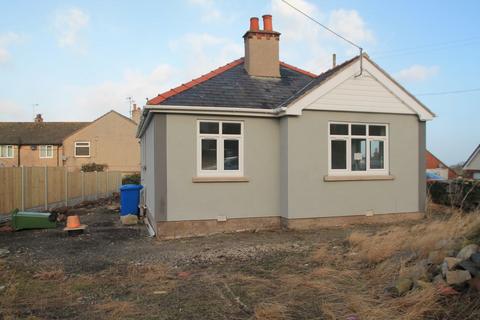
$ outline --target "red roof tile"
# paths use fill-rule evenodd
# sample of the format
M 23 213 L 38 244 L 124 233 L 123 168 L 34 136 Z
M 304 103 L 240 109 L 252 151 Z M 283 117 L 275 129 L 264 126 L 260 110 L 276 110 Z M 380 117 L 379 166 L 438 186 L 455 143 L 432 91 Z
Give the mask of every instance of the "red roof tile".
M 282 66 L 290 69 L 301 73 L 305 75 L 309 76 L 316 79 L 317 75 L 302 69 L 296 67 L 281 61 L 280 60 L 280 65 Z

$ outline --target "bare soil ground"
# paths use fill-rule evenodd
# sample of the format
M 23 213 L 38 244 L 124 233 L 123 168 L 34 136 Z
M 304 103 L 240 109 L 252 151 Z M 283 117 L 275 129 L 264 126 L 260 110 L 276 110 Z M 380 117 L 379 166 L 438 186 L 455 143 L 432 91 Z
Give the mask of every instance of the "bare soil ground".
M 77 210 L 82 222 L 88 225 L 87 233 L 77 237 L 67 237 L 60 227 L 53 230 L 30 230 L 11 233 L 0 233 L 0 248 L 8 248 L 10 254 L 0 260 L 0 307 L 0 319 L 348 319 L 474 319 L 480 310 L 479 300 L 472 296 L 461 296 L 462 308 L 444 308 L 448 304 L 458 304 L 460 297 L 439 298 L 430 290 L 415 290 L 404 297 L 394 298 L 387 295 L 384 289 L 392 284 L 408 259 L 408 254 L 395 252 L 395 257 L 389 260 L 370 261 L 361 257 L 361 248 L 354 249 L 349 237 L 353 234 L 372 235 L 387 234 L 392 227 L 408 230 L 421 222 L 394 225 L 360 226 L 341 229 L 327 229 L 305 232 L 288 231 L 224 234 L 206 237 L 162 242 L 148 237 L 145 227 L 141 225 L 130 227 L 120 225 L 117 213 L 104 207 Z

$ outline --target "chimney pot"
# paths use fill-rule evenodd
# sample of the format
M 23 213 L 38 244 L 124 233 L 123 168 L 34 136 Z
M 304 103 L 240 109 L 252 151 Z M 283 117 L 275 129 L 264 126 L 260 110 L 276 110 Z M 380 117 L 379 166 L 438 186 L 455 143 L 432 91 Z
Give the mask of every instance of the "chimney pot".
M 262 16 L 263 20 L 264 31 L 273 31 L 272 22 L 272 15 L 264 15 Z
M 42 115 L 41 114 L 37 114 L 34 120 L 35 123 L 42 123 L 43 121 Z
M 259 31 L 259 19 L 257 17 L 254 17 L 250 18 L 250 31 Z
M 336 66 L 336 55 L 337 54 L 333 53 L 332 58 L 332 63 L 334 69 Z
M 258 18 L 252 17 L 250 20 L 250 30 L 247 31 L 243 37 L 245 46 L 245 57 L 244 68 L 250 76 L 267 77 L 271 77 L 280 78 L 279 47 L 279 39 L 280 33 L 272 31 L 272 15 L 264 15 L 263 18 L 264 26 L 264 30 L 258 30 Z

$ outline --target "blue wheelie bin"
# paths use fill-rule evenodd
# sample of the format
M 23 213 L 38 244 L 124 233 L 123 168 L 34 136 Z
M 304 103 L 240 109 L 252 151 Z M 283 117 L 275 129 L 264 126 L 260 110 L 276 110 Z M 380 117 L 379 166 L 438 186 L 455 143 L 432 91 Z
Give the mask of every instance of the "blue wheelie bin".
M 139 211 L 140 191 L 143 187 L 142 185 L 131 184 L 127 184 L 120 187 L 120 215 L 126 215 L 131 214 L 138 215 Z

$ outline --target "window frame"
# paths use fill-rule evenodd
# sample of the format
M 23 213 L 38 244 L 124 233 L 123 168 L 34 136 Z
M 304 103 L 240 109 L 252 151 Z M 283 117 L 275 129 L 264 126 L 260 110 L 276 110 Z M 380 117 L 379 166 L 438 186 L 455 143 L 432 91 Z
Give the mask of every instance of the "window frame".
M 197 176 L 202 177 L 244 177 L 244 149 L 243 145 L 244 135 L 244 121 L 224 120 L 198 119 L 196 131 L 197 139 L 197 158 L 196 162 L 197 170 Z M 216 140 L 216 152 L 217 170 L 202 170 L 202 139 L 211 140 Z M 239 144 L 238 149 L 239 156 L 238 163 L 238 170 L 224 170 L 224 140 L 237 140 Z M 214 122 L 219 124 L 219 129 L 218 133 L 200 133 L 200 126 L 202 122 Z M 223 134 L 223 123 L 233 123 L 240 124 L 240 134 Z
M 91 142 L 89 141 L 75 141 L 74 146 L 74 157 L 77 158 L 87 158 L 91 157 Z M 79 143 L 84 143 L 88 144 L 88 155 L 77 155 L 77 144 Z M 81 147 L 85 147 L 87 146 L 83 146 Z
M 329 121 L 327 126 L 328 144 L 328 175 L 333 176 L 358 176 L 381 175 L 389 175 L 389 126 L 387 123 L 361 122 L 353 122 Z M 366 170 L 362 171 L 356 171 L 352 170 L 352 157 L 351 148 L 352 139 L 364 139 L 366 142 Z M 346 169 L 332 169 L 332 156 L 331 143 L 335 140 L 342 140 L 346 141 Z M 370 145 L 371 141 L 383 141 L 384 147 L 384 169 L 370 169 Z M 348 125 L 348 135 L 340 135 L 330 134 L 330 124 L 343 124 Z M 369 135 L 369 126 L 385 126 L 385 136 L 373 136 Z M 352 131 L 351 129 L 352 125 L 365 125 L 366 133 L 365 135 L 352 135 Z
M 0 145 L 0 149 L 5 148 L 7 149 L 7 154 L 6 156 L 2 156 L 2 150 L 0 150 L 0 158 L 5 159 L 13 159 L 14 157 L 14 146 L 12 145 Z
M 38 149 L 39 149 L 39 158 L 42 159 L 52 159 L 53 157 L 53 145 L 40 145 Z M 44 148 L 46 153 L 45 156 L 42 156 L 42 149 Z M 51 155 L 48 155 L 48 149 L 52 150 L 51 151 Z

